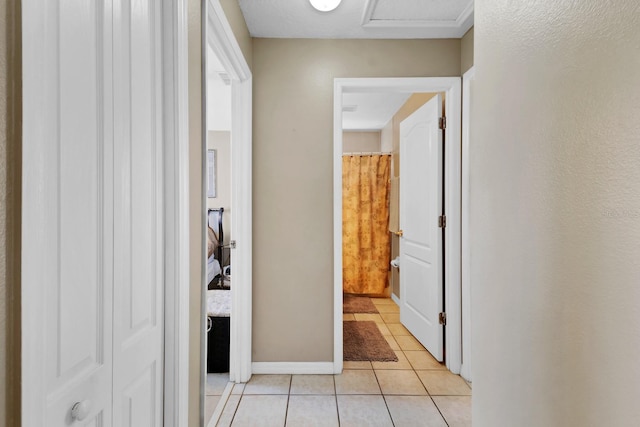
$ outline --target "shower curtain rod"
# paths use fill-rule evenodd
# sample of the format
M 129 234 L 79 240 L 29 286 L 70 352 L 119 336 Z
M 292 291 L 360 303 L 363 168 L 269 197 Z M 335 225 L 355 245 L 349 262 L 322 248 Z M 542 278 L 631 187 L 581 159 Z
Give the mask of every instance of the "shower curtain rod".
M 357 156 L 376 155 L 392 155 L 392 153 L 390 152 L 352 152 L 348 153 L 343 153 L 342 156 Z

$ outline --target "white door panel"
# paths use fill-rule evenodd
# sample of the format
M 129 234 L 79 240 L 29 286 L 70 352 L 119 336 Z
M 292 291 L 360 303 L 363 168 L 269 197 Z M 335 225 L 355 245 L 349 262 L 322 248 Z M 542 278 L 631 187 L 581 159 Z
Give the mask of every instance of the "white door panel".
M 42 112 L 40 125 L 46 138 L 34 142 L 44 157 L 40 186 L 47 199 L 46 208 L 36 213 L 45 233 L 30 240 L 29 259 L 34 259 L 38 273 L 34 280 L 42 285 L 43 311 L 33 315 L 41 319 L 40 350 L 45 386 L 30 396 L 42 405 L 41 419 L 42 425 L 71 425 L 70 410 L 74 403 L 85 400 L 90 402 L 87 420 L 95 419 L 107 424 L 111 422 L 112 330 L 111 260 L 110 255 L 112 226 L 109 208 L 112 204 L 109 193 L 103 190 L 103 181 L 110 179 L 110 172 L 104 168 L 104 148 L 109 144 L 108 119 L 101 114 L 108 106 L 103 95 L 109 74 L 104 65 L 109 60 L 110 40 L 106 40 L 100 26 L 109 24 L 108 4 L 99 5 L 94 2 L 77 1 L 73 2 L 47 1 L 45 14 L 52 20 L 44 38 L 46 89 L 42 94 Z
M 155 426 L 161 422 L 162 374 L 162 309 L 163 305 L 162 238 L 162 159 L 161 90 L 159 28 L 160 10 L 155 0 L 114 0 L 114 100 L 117 107 L 114 118 L 115 126 L 114 172 L 117 179 L 114 189 L 115 227 L 115 245 L 118 249 L 115 260 L 114 305 L 120 307 L 119 315 L 114 317 L 114 424 L 120 426 Z
M 443 175 L 442 162 L 442 132 L 439 128 L 439 121 L 442 103 L 441 95 L 437 95 L 403 121 L 400 126 L 400 228 L 404 231 L 400 241 L 401 321 L 407 328 L 439 361 L 443 361 L 443 329 L 439 322 L 439 314 L 442 310 L 443 301 L 442 246 L 442 231 L 437 222 L 442 212 L 442 179 Z
M 159 5 L 154 1 L 27 0 L 23 2 L 24 88 L 24 152 L 32 157 L 25 164 L 23 179 L 23 426 L 153 426 L 162 424 L 163 367 L 162 354 L 163 337 L 162 204 L 162 145 Z M 76 402 L 84 402 L 88 409 L 80 421 L 73 421 L 71 409 Z

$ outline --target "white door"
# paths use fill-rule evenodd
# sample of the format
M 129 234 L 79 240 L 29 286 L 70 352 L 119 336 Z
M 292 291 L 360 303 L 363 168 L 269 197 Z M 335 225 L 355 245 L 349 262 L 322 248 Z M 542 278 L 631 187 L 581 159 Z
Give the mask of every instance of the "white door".
M 23 426 L 141 426 L 162 424 L 162 335 L 163 277 L 159 261 L 162 244 L 161 190 L 162 138 L 158 121 L 162 99 L 159 89 L 159 53 L 154 40 L 158 30 L 158 14 L 153 1 L 24 0 L 23 5 L 23 120 L 22 381 Z
M 439 217 L 442 213 L 443 159 L 442 130 L 438 127 L 442 109 L 442 97 L 437 95 L 400 123 L 400 228 L 403 232 L 400 241 L 400 293 L 401 299 L 400 316 L 401 322 L 423 345 L 437 360 L 443 361 L 443 327 L 439 322 L 439 313 L 443 311 L 443 239 L 442 230 L 439 225 Z
M 113 399 L 113 426 L 133 427 L 162 425 L 163 367 L 162 351 L 163 343 L 163 305 L 164 275 L 162 258 L 164 245 L 162 207 L 163 200 L 162 99 L 160 4 L 157 0 L 113 0 L 114 138 L 114 248 Z

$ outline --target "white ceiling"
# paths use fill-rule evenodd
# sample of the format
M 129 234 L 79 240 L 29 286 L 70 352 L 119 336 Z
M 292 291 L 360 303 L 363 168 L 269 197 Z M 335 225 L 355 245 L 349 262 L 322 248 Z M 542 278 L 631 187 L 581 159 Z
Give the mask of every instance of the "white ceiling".
M 307 0 L 239 0 L 251 36 L 266 38 L 377 38 L 400 39 L 431 38 L 461 38 L 473 24 L 473 0 L 345 0 L 332 12 L 320 12 L 314 9 Z
M 343 130 L 380 130 L 390 121 L 393 116 L 412 94 L 410 93 L 345 93 L 343 96 L 343 109 L 353 106 L 357 106 L 356 112 L 347 111 L 343 111 Z

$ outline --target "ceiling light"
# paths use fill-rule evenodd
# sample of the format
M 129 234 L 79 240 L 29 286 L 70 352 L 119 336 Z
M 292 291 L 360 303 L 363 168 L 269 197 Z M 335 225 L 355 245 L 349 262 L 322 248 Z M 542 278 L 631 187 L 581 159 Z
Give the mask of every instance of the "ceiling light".
M 309 0 L 312 6 L 319 11 L 326 12 L 334 10 L 341 2 L 341 0 Z

